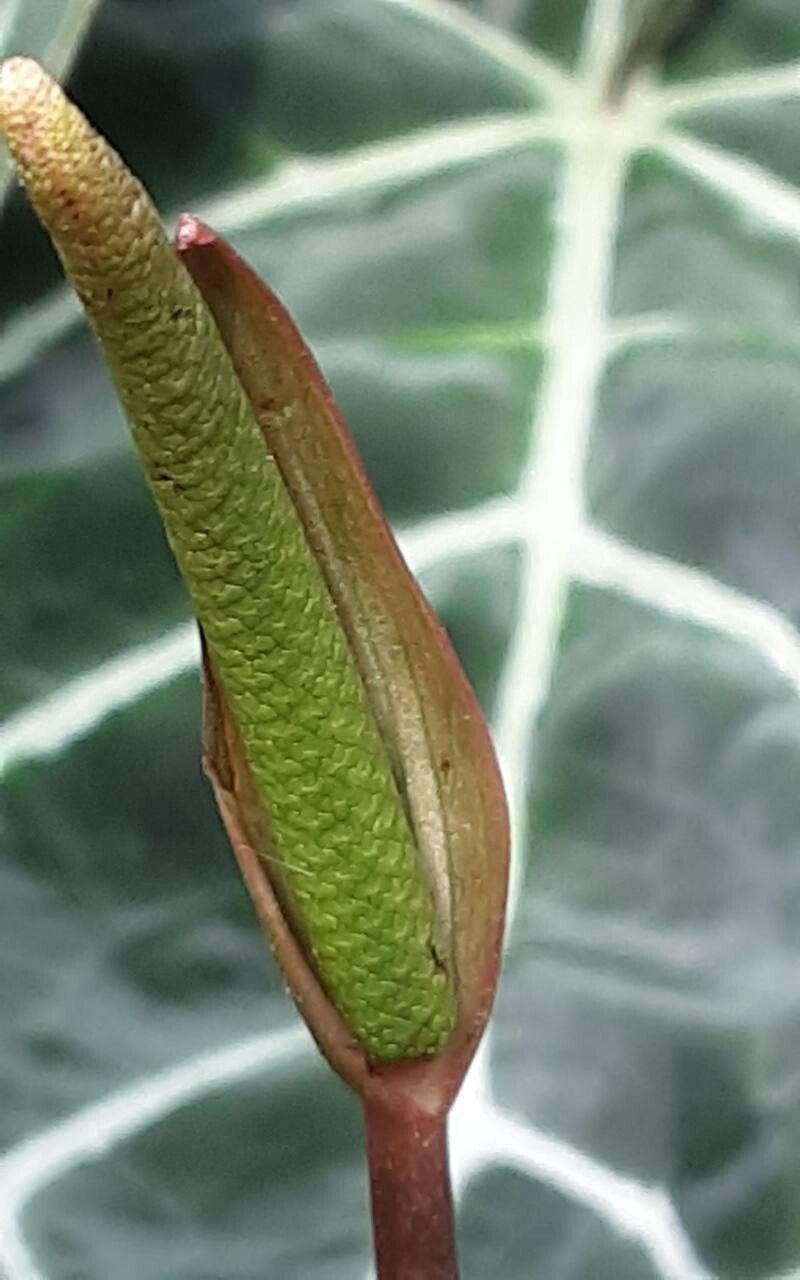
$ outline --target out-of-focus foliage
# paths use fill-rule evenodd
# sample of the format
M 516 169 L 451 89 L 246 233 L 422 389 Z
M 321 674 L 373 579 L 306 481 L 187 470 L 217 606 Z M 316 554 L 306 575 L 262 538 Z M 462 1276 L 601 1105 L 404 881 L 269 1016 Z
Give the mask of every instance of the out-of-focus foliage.
M 31 5 L 23 0 L 0 0 L 0 54 L 13 50 L 23 49 L 33 56 L 55 76 L 60 78 L 67 72 L 79 45 L 81 38 L 97 7 L 99 0 L 39 0 Z M 12 168 L 8 152 L 4 149 L 0 155 L 0 209 L 6 198 L 12 181 Z
M 188 204 L 232 240 L 292 308 L 348 414 L 374 481 L 493 721 L 515 812 L 519 878 L 507 964 L 484 1066 L 491 1100 L 470 1088 L 454 1124 L 465 1276 L 555 1280 L 760 1279 L 800 1269 L 798 937 L 800 933 L 800 524 L 800 189 L 800 18 L 793 0 L 728 0 L 611 111 L 603 95 L 631 35 L 621 0 L 474 0 L 234 0 L 133 0 L 102 3 L 71 77 L 70 89 L 170 212 Z M 99 360 L 21 198 L 12 197 L 0 222 L 0 707 L 0 1099 L 0 1253 L 13 1280 L 352 1278 L 368 1261 L 357 1110 L 299 1033 L 240 886 L 199 770 L 196 651 L 186 603 Z

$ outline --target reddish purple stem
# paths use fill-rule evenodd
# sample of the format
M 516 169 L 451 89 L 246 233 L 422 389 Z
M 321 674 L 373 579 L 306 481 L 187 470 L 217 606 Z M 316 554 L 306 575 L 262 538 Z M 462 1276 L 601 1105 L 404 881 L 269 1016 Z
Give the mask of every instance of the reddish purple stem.
M 454 1214 L 447 1155 L 446 1110 L 425 1111 L 411 1098 L 402 1095 L 391 1100 L 364 1099 L 364 1107 L 377 1273 L 378 1280 L 458 1280 Z

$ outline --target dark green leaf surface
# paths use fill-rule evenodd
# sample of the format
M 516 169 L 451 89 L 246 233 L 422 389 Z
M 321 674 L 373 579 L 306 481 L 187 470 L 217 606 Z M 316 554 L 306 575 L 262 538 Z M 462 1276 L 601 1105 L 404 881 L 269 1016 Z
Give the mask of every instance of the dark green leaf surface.
M 211 0 L 104 0 L 75 67 L 72 90 L 171 212 L 188 201 L 267 277 L 303 326 L 353 426 L 371 475 L 492 719 L 515 814 L 517 885 L 506 968 L 486 1053 L 453 1118 L 464 1276 L 527 1280 L 775 1280 L 800 1274 L 800 945 L 800 588 L 800 149 L 800 17 L 790 0 L 729 0 L 609 112 L 602 94 L 629 35 L 626 5 L 522 0 L 237 0 L 223 25 Z M 13 197 L 0 220 L 0 708 L 0 1131 L 0 1267 L 13 1280 L 345 1279 L 367 1273 L 369 1247 L 357 1108 L 315 1059 L 259 936 L 199 771 L 197 649 L 182 588 L 165 547 L 104 371 L 21 201 Z

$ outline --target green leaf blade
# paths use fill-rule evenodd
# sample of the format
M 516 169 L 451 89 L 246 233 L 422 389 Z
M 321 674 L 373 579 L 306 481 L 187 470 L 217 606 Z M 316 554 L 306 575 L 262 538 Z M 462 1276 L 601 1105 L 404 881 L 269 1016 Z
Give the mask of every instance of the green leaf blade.
M 373 483 L 497 730 L 502 709 L 521 711 L 540 672 L 534 643 L 521 647 L 512 697 L 505 665 L 531 578 L 552 563 L 531 561 L 534 497 L 516 494 L 527 461 L 542 462 L 538 428 L 555 346 L 576 371 L 588 345 L 600 368 L 583 483 L 589 523 L 576 530 L 553 494 L 553 529 L 569 548 L 569 589 L 552 682 L 536 730 L 520 728 L 521 751 L 503 756 L 522 783 L 514 818 L 530 816 L 530 837 L 516 841 L 523 876 L 486 1058 L 489 1110 L 468 1092 L 452 1123 L 456 1169 L 472 1170 L 460 1194 L 465 1280 L 497 1270 L 508 1280 L 776 1279 L 798 1271 L 797 844 L 796 427 L 800 414 L 794 342 L 798 240 L 789 220 L 770 220 L 775 176 L 798 198 L 793 131 L 799 27 L 793 2 L 734 0 L 624 107 L 614 136 L 633 148 L 613 252 L 581 268 L 607 271 L 610 297 L 600 330 L 553 331 L 547 290 L 554 254 L 571 234 L 554 207 L 564 160 L 577 143 L 597 152 L 608 137 L 588 76 L 586 13 L 607 34 L 614 5 L 472 0 L 461 6 L 426 5 L 425 23 L 465 11 L 526 54 L 559 56 L 579 99 L 547 107 L 563 136 L 495 157 L 373 184 L 355 120 L 329 126 L 346 184 L 331 192 L 330 171 L 287 135 L 289 156 L 306 166 L 287 206 L 284 186 L 258 188 L 260 214 L 218 228 L 275 288 L 299 322 L 348 418 Z M 20 990 L 0 989 L 5 1040 L 2 1061 L 14 1138 L 34 1135 L 126 1083 L 155 1084 L 167 1067 L 289 1023 L 293 1015 L 242 917 L 226 927 L 227 853 L 216 830 L 198 821 L 196 850 L 177 841 L 166 793 L 175 786 L 189 806 L 204 793 L 185 761 L 197 728 L 197 692 L 189 675 L 163 713 L 162 781 L 144 791 L 115 767 L 152 693 L 105 714 L 104 728 L 14 770 L 30 801 L 4 813 L 2 889 L 13 906 L 2 943 L 19 957 Z M 0 405 L 3 432 L 13 413 L 16 475 L 35 456 L 43 471 L 73 469 L 83 480 L 62 560 L 39 551 L 41 532 L 26 524 L 10 544 L 20 563 L 41 564 L 35 601 L 20 574 L 9 599 L 14 651 L 34 650 L 42 599 L 62 606 L 51 625 L 64 639 L 31 662 L 25 690 L 49 693 L 162 630 L 187 607 L 164 561 L 152 564 L 158 599 L 175 612 L 120 609 L 109 636 L 83 636 L 66 602 L 92 598 L 92 579 L 110 559 L 90 550 L 93 480 L 101 484 L 123 426 L 98 396 L 87 343 L 62 348 L 58 369 L 30 353 Z M 166 1253 L 194 1279 L 235 1211 L 236 1184 L 254 1172 L 246 1151 L 226 1148 L 224 1185 L 209 1170 L 201 1192 L 167 1200 L 184 1152 L 199 1165 L 216 1134 L 214 1092 L 244 1097 L 233 1077 L 171 1107 L 196 1137 L 188 1147 L 171 1123 L 137 1130 L 171 1168 L 151 1217 L 142 1218 L 118 1137 L 87 1186 L 73 1154 L 29 1197 L 26 1238 L 49 1280 L 72 1280 L 62 1254 L 69 1234 L 77 1271 L 104 1280 L 115 1246 L 161 1280 Z M 345 1280 L 361 1270 L 360 1246 L 288 1213 L 321 1186 L 299 1151 L 278 1172 L 262 1152 L 265 1210 L 236 1220 L 242 1278 L 266 1247 L 275 1270 Z M 187 978 L 184 1009 L 143 999 L 148 951 L 121 948 L 130 914 L 144 921 L 158 906 L 146 888 L 164 864 L 177 888 L 160 915 L 166 935 L 217 936 L 241 1004 L 220 1002 L 200 976 Z M 274 1095 L 290 1104 L 300 1132 L 325 1129 L 334 1093 L 287 1094 L 296 1065 L 260 1072 L 246 1111 L 255 1124 Z M 726 194 L 661 149 L 675 132 L 749 164 Z M 190 149 L 170 161 L 185 204 L 213 223 L 215 208 L 183 193 L 204 172 L 209 193 L 239 211 L 242 191 Z M 388 91 L 371 136 L 379 144 L 385 119 L 429 150 L 431 128 L 452 157 L 452 118 L 420 117 Z M 355 1147 L 322 1174 L 324 1204 L 353 1222 Z M 208 901 L 189 926 L 180 906 L 195 857 L 209 868 Z M 107 51 L 86 106 L 99 117 L 124 42 L 107 29 Z M 156 533 L 143 496 L 120 511 L 126 548 Z M 37 1035 L 65 1035 L 73 1053 L 69 1076 L 28 1046 Z M 264 34 L 250 44 L 266 85 L 274 48 L 270 10 L 257 6 Z M 284 120 L 303 116 L 314 87 L 301 70 L 281 106 Z M 116 136 L 125 150 L 149 127 L 153 153 L 164 127 L 141 114 Z M 200 54 L 187 33 L 167 61 L 176 83 Z M 80 757 L 80 806 L 48 781 Z M 562 457 L 573 442 L 569 403 L 558 399 L 554 443 Z M 379 64 L 382 0 L 352 6 L 354 34 L 368 9 Z M 78 909 L 92 883 L 102 884 L 106 929 Z M 275 983 L 261 1010 L 253 973 L 257 962 Z M 125 866 L 123 899 L 114 894 L 109 849 Z M 102 823 L 93 818 L 93 777 L 110 802 Z M 76 385 L 91 389 L 84 415 L 66 410 Z M 357 101 L 366 58 L 352 58 L 351 101 Z M 35 811 L 49 818 L 30 843 L 20 838 Z M 258 103 L 259 137 L 271 139 L 271 114 Z M 111 1030 L 102 1050 L 92 1029 L 99 1015 Z M 36 909 L 51 931 L 33 933 L 25 922 Z M 541 180 L 517 184 L 527 156 Z M 243 83 L 235 62 L 219 55 L 233 82 Z M 9 296 L 12 273 L 0 271 L 0 297 Z M 103 1009 L 82 1002 L 96 985 Z M 443 59 L 452 33 L 441 23 Z

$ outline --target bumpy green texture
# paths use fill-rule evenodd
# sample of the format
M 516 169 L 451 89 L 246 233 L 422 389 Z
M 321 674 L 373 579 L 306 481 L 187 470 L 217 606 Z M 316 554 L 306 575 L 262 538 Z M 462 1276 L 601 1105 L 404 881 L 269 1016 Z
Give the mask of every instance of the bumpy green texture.
M 429 1055 L 446 1044 L 455 1023 L 455 997 L 451 982 L 434 955 L 436 928 L 431 896 L 418 865 L 414 842 L 361 682 L 301 526 L 204 302 L 162 232 L 156 212 L 142 187 L 37 64 L 15 58 L 0 70 L 0 122 L 32 200 L 88 313 L 114 377 L 170 540 L 187 583 L 268 814 L 276 848 L 320 979 L 368 1055 L 383 1060 Z

